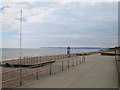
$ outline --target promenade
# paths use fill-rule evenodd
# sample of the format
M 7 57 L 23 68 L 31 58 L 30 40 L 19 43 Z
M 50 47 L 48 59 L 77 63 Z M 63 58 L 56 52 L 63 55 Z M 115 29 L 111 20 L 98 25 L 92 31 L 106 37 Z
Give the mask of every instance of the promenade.
M 86 56 L 86 62 L 83 63 L 69 69 L 70 70 L 65 70 L 58 73 L 54 74 L 48 76 L 32 82 L 26 85 L 19 87 L 17 88 L 117 88 L 118 86 L 118 80 L 116 64 L 114 56 L 102 56 L 97 54 L 93 54 L 95 55 Z

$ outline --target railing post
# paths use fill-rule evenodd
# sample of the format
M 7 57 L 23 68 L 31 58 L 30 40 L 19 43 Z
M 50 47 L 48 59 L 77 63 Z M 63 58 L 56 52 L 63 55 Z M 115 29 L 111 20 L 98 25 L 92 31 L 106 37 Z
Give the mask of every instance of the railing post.
M 76 60 L 76 66 L 77 64 L 77 58 L 75 56 Z
M 62 72 L 63 70 L 63 60 L 62 62 Z
M 27 64 L 29 67 L 30 63 L 30 57 L 28 57 L 27 60 Z
M 37 57 L 36 61 L 37 67 L 36 78 L 37 80 L 38 78 L 38 65 L 39 61 L 37 60 L 40 58 Z
M 75 58 L 76 57 L 73 57 L 74 61 L 74 67 L 76 65 Z
M 51 71 L 53 70 L 51 70 L 52 64 L 51 62 L 50 64 L 50 70 L 49 75 L 53 74 L 52 73 Z
M 80 64 L 79 61 L 79 57 L 77 55 L 78 65 Z
M 33 62 L 33 58 L 35 57 L 32 57 L 31 64 L 32 66 Z
M 79 57 L 79 62 L 81 65 L 81 57 Z
M 73 66 L 74 68 L 74 59 L 72 59 L 73 63 L 72 67 Z
M 84 63 L 85 61 L 85 54 L 84 56 Z
M 85 55 L 83 55 L 83 62 L 85 62 Z
M 83 54 L 82 56 L 82 64 L 83 62 Z
M 42 57 L 40 55 L 40 63 L 41 65 L 41 61 Z
M 36 64 L 35 63 L 35 57 L 33 57 L 33 61 L 32 65 Z
M 23 57 L 23 65 L 25 65 L 25 61 L 26 57 Z
M 28 58 L 28 64 L 30 68 L 30 65 L 31 57 Z
M 22 84 L 22 70 L 21 59 L 20 62 L 20 87 Z
M 68 60 L 68 70 L 69 68 L 69 58 Z
M 28 65 L 28 56 L 26 59 L 26 65 Z
M 32 61 L 33 57 L 31 57 L 30 60 L 29 66 L 31 66 Z

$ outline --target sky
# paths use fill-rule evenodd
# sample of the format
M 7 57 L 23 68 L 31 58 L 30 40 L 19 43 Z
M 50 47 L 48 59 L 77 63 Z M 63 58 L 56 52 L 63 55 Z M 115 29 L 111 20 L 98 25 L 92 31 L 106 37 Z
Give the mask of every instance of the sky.
M 0 45 L 0 47 L 7 48 L 19 48 L 20 46 L 20 14 L 21 16 L 20 10 L 22 10 L 22 47 L 25 48 L 29 48 L 50 47 L 60 47 L 69 46 L 76 47 L 74 46 L 87 47 L 113 47 L 117 45 L 118 43 L 118 3 L 116 2 L 106 2 L 101 0 L 97 0 L 101 2 L 98 2 L 94 0 L 94 2 L 62 2 L 64 1 L 58 2 L 7 2 L 0 4 L 0 16 L 1 14 L 0 21 L 0 28 L 1 26 L 0 32 L 2 45 Z

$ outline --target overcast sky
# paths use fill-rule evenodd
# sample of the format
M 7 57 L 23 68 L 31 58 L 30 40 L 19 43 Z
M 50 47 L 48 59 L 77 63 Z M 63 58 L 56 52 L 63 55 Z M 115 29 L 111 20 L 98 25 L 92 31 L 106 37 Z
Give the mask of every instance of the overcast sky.
M 116 2 L 14 2 L 12 3 L 8 2 L 10 3 L 5 3 L 2 5 L 0 5 L 0 15 L 2 15 L 2 22 L 0 19 L 0 23 L 2 23 L 2 28 L 0 32 L 0 34 L 2 34 L 3 47 L 12 48 L 18 48 L 20 40 L 19 41 L 20 23 L 20 10 L 24 11 L 23 12 L 22 41 L 22 47 L 25 48 L 35 48 L 53 46 L 87 46 L 94 47 L 92 46 L 101 47 L 112 47 L 117 45 L 118 43 L 117 34 L 118 36 L 118 3 Z

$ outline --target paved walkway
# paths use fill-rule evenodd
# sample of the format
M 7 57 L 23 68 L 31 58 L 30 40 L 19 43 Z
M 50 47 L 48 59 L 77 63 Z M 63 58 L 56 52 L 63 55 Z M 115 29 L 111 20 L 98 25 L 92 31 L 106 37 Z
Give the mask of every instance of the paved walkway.
M 117 88 L 118 86 L 117 70 L 115 61 L 113 56 L 107 56 L 95 55 L 91 55 L 86 57 L 86 62 L 75 67 L 69 69 L 62 72 L 57 73 L 53 75 L 48 76 L 39 80 L 33 82 L 27 85 L 22 86 L 21 88 Z

